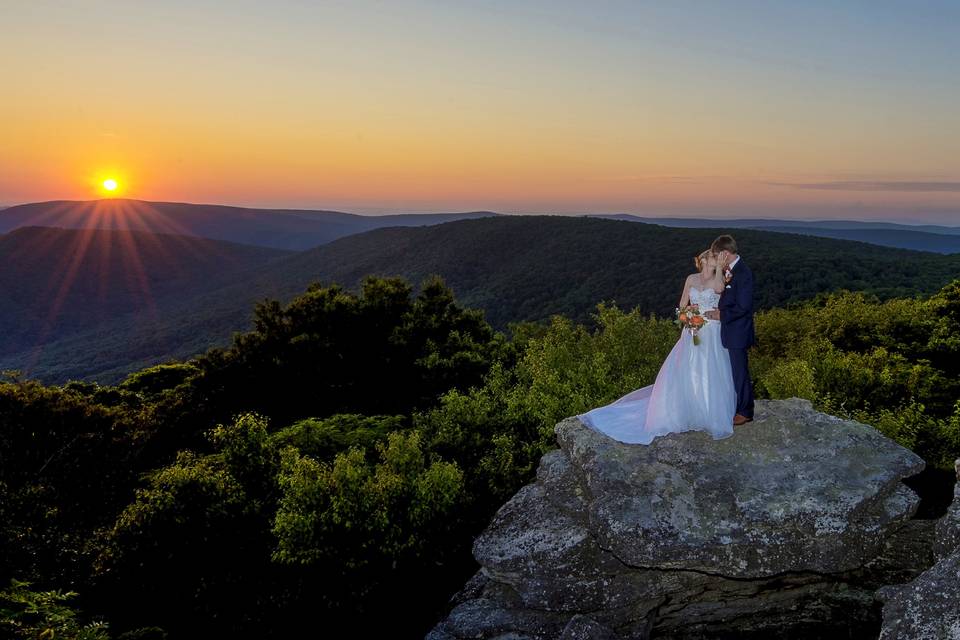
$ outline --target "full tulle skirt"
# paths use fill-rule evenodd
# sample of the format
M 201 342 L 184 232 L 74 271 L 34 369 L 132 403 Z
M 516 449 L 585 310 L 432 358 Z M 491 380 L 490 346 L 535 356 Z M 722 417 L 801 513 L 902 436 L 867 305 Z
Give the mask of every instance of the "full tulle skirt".
M 736 405 L 736 396 L 728 350 L 721 345 L 719 321 L 708 321 L 699 331 L 699 344 L 694 345 L 690 331 L 684 330 L 662 365 L 654 384 L 634 390 L 609 404 L 595 408 L 577 416 L 586 425 L 617 440 L 628 443 L 649 444 L 657 435 L 692 430 L 706 430 L 715 440 L 733 435 L 733 421 Z

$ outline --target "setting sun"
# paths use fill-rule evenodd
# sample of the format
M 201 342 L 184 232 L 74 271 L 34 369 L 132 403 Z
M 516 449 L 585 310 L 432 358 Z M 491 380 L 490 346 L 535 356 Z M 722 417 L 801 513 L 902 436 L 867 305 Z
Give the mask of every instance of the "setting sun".
M 115 197 L 129 191 L 130 185 L 129 181 L 125 172 L 117 167 L 104 167 L 99 170 L 89 173 L 86 179 L 91 191 L 96 193 L 98 197 Z

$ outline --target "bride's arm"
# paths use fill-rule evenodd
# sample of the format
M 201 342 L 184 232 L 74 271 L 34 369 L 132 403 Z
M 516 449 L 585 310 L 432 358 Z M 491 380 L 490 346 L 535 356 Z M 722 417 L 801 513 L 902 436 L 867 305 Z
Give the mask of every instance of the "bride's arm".
M 689 275 L 685 281 L 684 286 L 678 308 L 682 308 L 681 309 L 689 304 L 689 294 L 691 278 Z
M 713 278 L 710 283 L 710 284 L 716 293 L 723 293 L 725 287 L 724 272 L 724 268 L 718 259 Z

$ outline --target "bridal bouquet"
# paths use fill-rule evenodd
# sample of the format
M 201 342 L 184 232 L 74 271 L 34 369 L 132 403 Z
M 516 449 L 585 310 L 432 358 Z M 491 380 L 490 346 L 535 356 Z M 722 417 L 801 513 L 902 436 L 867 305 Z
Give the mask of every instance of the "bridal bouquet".
M 689 305 L 682 308 L 676 308 L 676 324 L 682 328 L 686 328 L 691 332 L 694 345 L 699 345 L 698 331 L 705 323 L 705 319 L 701 314 L 699 308 L 695 305 Z

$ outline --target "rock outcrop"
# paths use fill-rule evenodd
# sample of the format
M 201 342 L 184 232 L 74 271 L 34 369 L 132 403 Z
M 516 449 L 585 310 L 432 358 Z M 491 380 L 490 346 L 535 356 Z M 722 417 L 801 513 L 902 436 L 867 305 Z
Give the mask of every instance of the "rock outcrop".
M 954 488 L 954 498 L 945 516 L 940 519 L 936 526 L 936 533 L 934 545 L 934 553 L 937 559 L 943 559 L 960 549 L 960 458 L 954 463 L 958 481 Z
M 954 499 L 946 515 L 938 521 L 935 528 L 934 555 L 937 561 L 935 565 L 907 584 L 886 586 L 878 594 L 884 601 L 881 640 L 960 640 L 960 459 L 956 464 L 958 482 L 955 486 Z
M 883 585 L 908 582 L 930 566 L 934 522 L 912 519 L 920 498 L 901 481 L 923 470 L 923 460 L 868 426 L 816 412 L 807 400 L 757 401 L 755 421 L 738 427 L 732 437 L 716 441 L 699 430 L 662 436 L 649 445 L 621 444 L 570 416 L 554 427 L 560 447 L 542 456 L 535 481 L 521 488 L 497 513 L 472 548 L 481 568 L 452 600 L 453 609 L 426 637 L 431 640 L 470 638 L 526 639 L 765 638 L 875 638 L 880 634 L 881 606 L 874 593 Z

